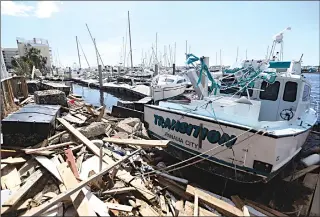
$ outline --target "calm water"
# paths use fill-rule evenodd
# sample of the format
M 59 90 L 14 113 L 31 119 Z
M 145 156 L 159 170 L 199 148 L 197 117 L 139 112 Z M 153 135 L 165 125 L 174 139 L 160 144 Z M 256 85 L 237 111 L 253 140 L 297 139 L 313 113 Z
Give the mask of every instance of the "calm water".
M 312 107 L 317 111 L 318 115 L 318 123 L 320 123 L 320 75 L 319 73 L 315 74 L 308 73 L 304 74 L 304 75 L 311 84 L 312 85 L 311 94 Z
M 72 83 L 73 93 L 80 95 L 84 98 L 85 101 L 95 106 L 99 106 L 103 104 L 104 103 L 109 110 L 111 110 L 113 105 L 117 105 L 118 100 L 137 100 L 120 94 L 102 92 L 96 89 L 92 89 L 87 87 Z M 320 123 L 320 74 L 312 74 L 306 73 L 304 75 L 311 84 L 312 86 L 311 94 L 312 102 L 312 106 L 318 113 L 318 123 Z
M 72 86 L 72 92 L 75 94 L 82 96 L 83 98 L 86 102 L 95 106 L 100 106 L 104 104 L 111 112 L 113 105 L 117 105 L 118 100 L 138 100 L 124 95 L 119 94 L 111 93 L 104 92 L 99 90 L 90 88 L 73 83 Z

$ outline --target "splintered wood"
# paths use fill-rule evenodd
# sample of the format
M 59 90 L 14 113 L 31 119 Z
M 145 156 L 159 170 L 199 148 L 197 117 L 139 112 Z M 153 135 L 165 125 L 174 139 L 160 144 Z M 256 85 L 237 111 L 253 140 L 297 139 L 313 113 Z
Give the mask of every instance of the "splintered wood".
M 272 201 L 267 204 L 258 204 L 259 199 L 252 201 L 239 194 L 231 196 L 231 200 L 200 188 L 187 184 L 195 180 L 189 180 L 184 177 L 176 177 L 174 173 L 168 172 L 166 165 L 170 165 L 163 156 L 163 148 L 168 146 L 170 140 L 150 140 L 143 122 L 137 118 L 120 118 L 112 117 L 107 114 L 105 106 L 101 106 L 97 109 L 87 104 L 80 98 L 70 95 L 69 108 L 64 107 L 62 117 L 56 119 L 60 125 L 56 127 L 56 133 L 39 143 L 31 147 L 11 150 L 1 150 L 1 154 L 9 156 L 1 159 L 1 213 L 10 216 L 63 216 L 67 217 L 86 216 L 168 216 L 172 217 L 193 216 L 287 216 L 286 214 L 274 209 L 276 203 Z M 299 171 L 284 179 L 286 184 L 290 181 L 298 182 L 304 178 L 303 185 L 311 190 L 306 195 L 305 204 L 298 203 L 300 216 L 320 216 L 319 208 L 320 174 L 312 174 L 320 165 L 314 165 Z M 23 104 L 28 103 L 30 96 Z

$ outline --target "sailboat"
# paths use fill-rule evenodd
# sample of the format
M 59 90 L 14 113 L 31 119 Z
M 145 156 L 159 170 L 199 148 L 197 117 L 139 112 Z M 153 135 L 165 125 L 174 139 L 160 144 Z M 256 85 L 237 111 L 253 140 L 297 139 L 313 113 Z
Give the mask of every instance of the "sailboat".
M 281 46 L 279 61 L 259 60 L 243 61 L 241 65 L 233 71 L 236 82 L 225 86 L 218 80 L 211 77 L 203 58 L 197 58 L 193 55 L 189 55 L 188 63 L 200 61 L 201 68 L 193 68 L 188 73 L 195 89 L 200 96 L 200 100 L 193 100 L 188 104 L 181 104 L 169 102 L 161 102 L 157 105 L 144 105 L 144 118 L 150 135 L 155 138 L 172 140 L 165 150 L 170 154 L 188 164 L 193 165 L 217 175 L 239 182 L 251 183 L 260 182 L 267 182 L 277 175 L 300 151 L 317 119 L 316 111 L 311 106 L 310 99 L 311 85 L 301 73 L 301 61 L 283 61 L 283 47 Z M 272 49 L 269 56 L 274 56 L 276 46 L 283 43 L 283 31 L 274 38 Z M 212 84 L 207 91 L 202 81 L 201 73 L 206 73 L 205 82 L 211 80 Z M 227 94 L 220 92 L 229 88 L 238 88 L 237 93 Z M 194 77 L 200 73 L 198 82 L 194 83 Z

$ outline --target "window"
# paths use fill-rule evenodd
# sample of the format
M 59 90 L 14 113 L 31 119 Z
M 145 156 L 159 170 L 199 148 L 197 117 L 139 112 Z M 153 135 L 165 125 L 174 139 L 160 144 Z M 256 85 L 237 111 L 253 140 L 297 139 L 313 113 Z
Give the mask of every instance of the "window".
M 182 83 L 185 81 L 183 80 L 179 80 L 177 83 L 177 84 Z
M 276 81 L 276 82 L 272 84 L 266 83 L 268 82 L 263 81 L 261 85 L 261 90 L 263 90 L 264 91 L 260 91 L 260 99 L 264 100 L 268 100 L 275 101 L 277 100 L 280 86 L 280 82 Z
M 231 87 L 233 88 L 223 89 L 225 90 L 220 90 L 220 93 L 227 94 L 236 94 L 237 92 L 237 95 L 246 96 L 247 96 L 247 92 L 246 90 L 242 90 L 240 95 L 240 91 L 239 93 L 240 89 L 236 87 Z M 252 97 L 253 91 L 252 89 L 248 89 L 249 95 L 251 97 Z
M 302 99 L 302 101 L 306 101 L 310 100 L 311 87 L 309 85 L 305 84 L 304 87 Z
M 173 81 L 175 80 L 166 78 L 165 81 L 166 82 L 170 83 L 175 82 Z
M 297 88 L 298 84 L 295 82 L 289 82 L 291 81 L 287 82 L 286 81 L 285 88 L 283 96 L 283 100 L 289 102 L 294 102 L 296 99 L 297 92 Z

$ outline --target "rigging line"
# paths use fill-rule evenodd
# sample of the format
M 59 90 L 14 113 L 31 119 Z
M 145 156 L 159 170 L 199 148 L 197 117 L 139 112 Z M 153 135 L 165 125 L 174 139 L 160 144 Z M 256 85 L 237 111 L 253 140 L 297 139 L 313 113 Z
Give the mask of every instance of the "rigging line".
M 209 158 L 221 153 L 229 149 L 228 147 L 220 151 L 215 154 L 211 155 L 208 155 L 208 156 L 204 158 L 200 158 L 200 159 L 194 162 L 189 163 L 185 165 L 175 168 L 174 168 L 170 170 L 164 170 L 164 171 L 169 173 L 170 172 L 171 172 L 182 169 L 186 167 L 188 167 L 201 162 L 208 159 Z M 244 141 L 252 137 L 258 133 L 255 133 L 239 142 L 240 143 L 235 144 L 235 145 L 239 144 Z M 149 175 L 149 177 L 151 176 L 158 175 L 156 174 L 153 174 Z M 170 167 L 174 165 L 172 165 L 170 166 L 163 169 L 166 169 Z M 184 161 L 177 163 L 178 164 L 182 163 Z M 188 160 L 192 159 L 190 158 L 188 159 L 186 160 Z M 221 146 L 224 145 L 223 143 Z M 228 142 L 227 140 L 226 144 Z M 230 141 L 233 139 L 229 140 Z M 193 156 L 192 158 L 194 158 Z M 145 173 L 144 175 L 146 175 Z
M 90 68 L 90 66 L 86 56 L 84 52 L 81 44 L 79 40 L 78 41 L 78 42 L 82 51 L 83 54 L 87 63 L 89 68 Z
M 250 129 L 229 140 L 220 145 L 218 145 L 206 151 L 192 157 L 185 160 L 169 166 L 158 171 L 165 171 L 173 167 L 189 161 L 201 156 L 205 155 L 205 154 L 210 152 L 214 150 L 219 147 L 221 147 L 228 143 L 229 142 L 234 140 L 238 138 L 246 133 L 250 132 L 253 128 L 250 128 Z M 244 140 L 237 142 L 235 145 L 244 141 Z M 149 173 L 143 175 L 147 175 L 152 173 L 153 172 L 149 172 Z M 250 135 L 247 139 L 254 135 L 256 134 Z M 208 155 L 208 157 L 211 157 L 215 155 L 213 155 Z M 207 159 L 205 158 L 200 158 L 203 159 Z M 259 132 L 258 130 L 257 133 Z M 227 149 L 229 149 L 228 147 Z

